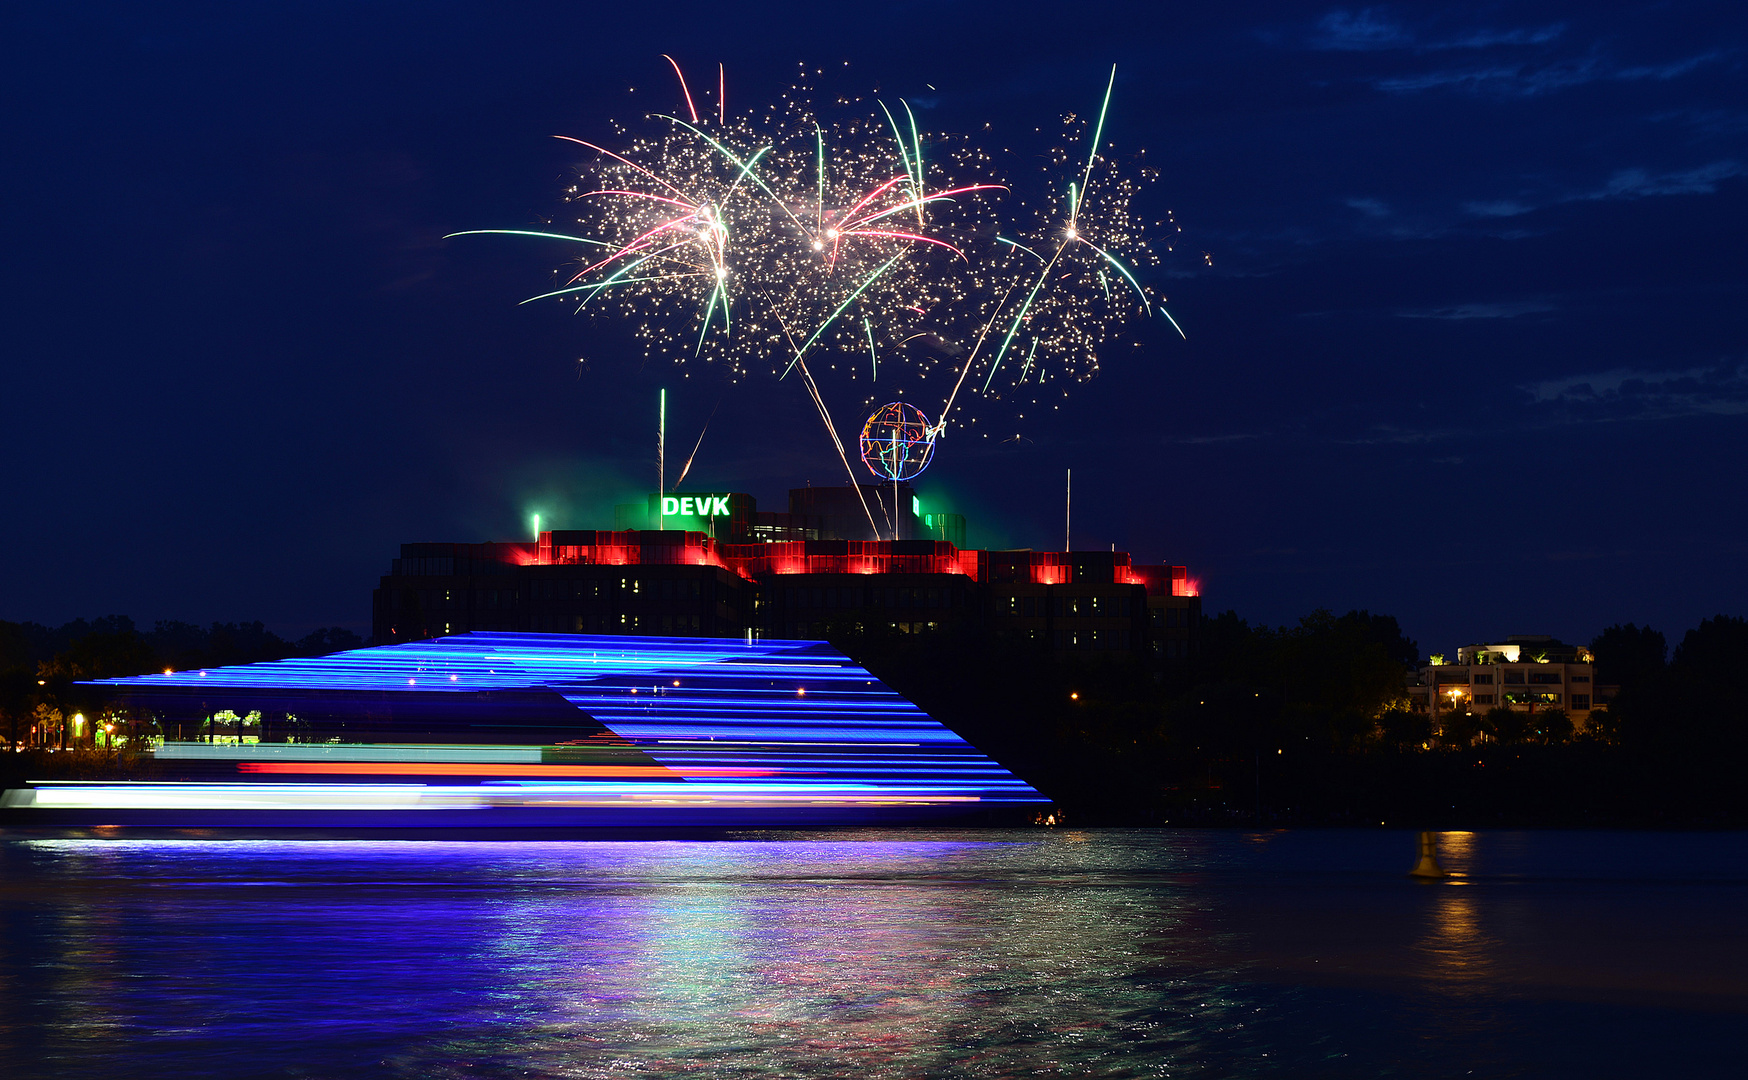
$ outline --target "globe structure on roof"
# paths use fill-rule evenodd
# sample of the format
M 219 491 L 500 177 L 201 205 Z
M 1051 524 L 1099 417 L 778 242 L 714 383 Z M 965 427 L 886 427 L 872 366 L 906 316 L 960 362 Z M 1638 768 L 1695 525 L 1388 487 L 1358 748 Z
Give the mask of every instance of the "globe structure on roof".
M 922 473 L 931 461 L 936 433 L 925 414 L 915 407 L 903 402 L 893 402 L 881 406 L 868 417 L 861 434 L 860 449 L 862 460 L 877 476 L 896 481 L 910 479 Z

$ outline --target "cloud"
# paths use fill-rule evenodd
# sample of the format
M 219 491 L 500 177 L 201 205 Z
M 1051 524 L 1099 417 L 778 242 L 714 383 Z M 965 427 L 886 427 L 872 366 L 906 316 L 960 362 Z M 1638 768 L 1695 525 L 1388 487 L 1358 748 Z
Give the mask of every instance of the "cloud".
M 1373 85 L 1386 93 L 1402 94 L 1449 88 L 1479 93 L 1495 93 L 1510 96 L 1529 97 L 1599 81 L 1671 80 L 1687 74 L 1722 55 L 1716 51 L 1663 64 L 1622 68 L 1613 67 L 1594 57 L 1582 58 L 1545 64 L 1511 63 L 1427 72 L 1376 80 Z M 1496 43 L 1504 43 L 1502 36 Z M 1552 38 L 1534 38 L 1539 41 Z
M 1464 203 L 1464 209 L 1470 214 L 1480 217 L 1496 217 L 1500 218 L 1519 216 L 1537 208 L 1533 205 L 1514 200 L 1507 199 L 1503 200 L 1479 201 Z
M 1656 172 L 1638 167 L 1618 170 L 1598 187 L 1569 191 L 1537 202 L 1513 198 L 1467 201 L 1462 209 L 1475 218 L 1508 218 L 1521 216 L 1548 206 L 1571 203 L 1684 195 L 1714 195 L 1721 182 L 1748 174 L 1742 162 L 1726 160 L 1683 170 Z
M 1642 66 L 1622 69 L 1614 74 L 1615 78 L 1629 81 L 1647 79 L 1664 81 L 1680 77 L 1713 60 L 1719 58 L 1722 54 L 1715 51 L 1697 55 L 1686 59 L 1660 65 Z
M 1564 32 L 1565 24 L 1554 24 L 1538 29 L 1520 29 L 1504 31 L 1478 31 L 1446 42 L 1430 44 L 1429 48 L 1457 49 L 1464 48 L 1485 48 L 1499 46 L 1521 46 L 1547 43 L 1559 38 Z
M 1591 199 L 1634 198 L 1662 195 L 1714 194 L 1719 182 L 1744 174 L 1742 164 L 1732 161 L 1721 161 L 1686 171 L 1656 174 L 1637 168 L 1622 170 L 1614 174 L 1601 189 L 1585 197 Z
M 1352 198 L 1345 200 L 1345 205 L 1371 217 L 1378 218 L 1389 216 L 1391 211 L 1388 205 L 1377 199 L 1371 198 Z
M 1413 37 L 1399 25 L 1388 21 L 1375 9 L 1368 8 L 1355 13 L 1337 10 L 1327 14 L 1318 22 L 1318 32 L 1312 43 L 1314 48 L 1335 51 L 1365 51 L 1407 47 L 1413 45 Z
M 1448 320 L 1505 319 L 1557 310 L 1553 305 L 1537 301 L 1502 302 L 1466 304 L 1434 309 L 1396 311 L 1397 317 L 1410 318 Z
M 1419 36 L 1398 22 L 1391 20 L 1377 8 L 1366 8 L 1358 11 L 1336 10 L 1324 15 L 1318 22 L 1310 43 L 1312 48 L 1325 51 L 1375 51 L 1395 49 L 1411 49 L 1424 51 L 1474 49 L 1541 44 L 1554 40 L 1564 33 L 1564 24 L 1553 24 L 1545 27 L 1501 30 L 1478 29 L 1443 38 Z
M 1741 361 L 1726 361 L 1710 367 L 1697 367 L 1679 371 L 1655 371 L 1621 368 L 1521 385 L 1534 405 L 1559 407 L 1573 411 L 1575 419 L 1657 419 L 1699 415 L 1748 415 L 1748 365 Z
M 1596 61 L 1588 58 L 1536 67 L 1520 64 L 1432 72 L 1377 80 L 1373 86 L 1387 93 L 1404 94 L 1449 87 L 1476 92 L 1497 92 L 1514 96 L 1530 97 L 1594 81 L 1603 76 Z

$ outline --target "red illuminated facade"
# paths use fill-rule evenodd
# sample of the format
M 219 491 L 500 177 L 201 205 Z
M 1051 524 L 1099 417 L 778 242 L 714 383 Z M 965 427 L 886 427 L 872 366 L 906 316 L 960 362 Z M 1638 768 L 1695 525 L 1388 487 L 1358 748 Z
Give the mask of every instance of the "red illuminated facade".
M 915 634 L 957 628 L 1035 644 L 1052 651 L 1184 661 L 1193 653 L 1201 610 L 1197 590 L 1183 566 L 1135 565 L 1126 552 L 975 551 L 937 540 L 824 539 L 724 542 L 691 530 L 545 531 L 535 543 L 407 543 L 374 594 L 373 619 L 376 642 L 393 643 L 476 630 L 705 636 L 819 639 L 843 619 Z

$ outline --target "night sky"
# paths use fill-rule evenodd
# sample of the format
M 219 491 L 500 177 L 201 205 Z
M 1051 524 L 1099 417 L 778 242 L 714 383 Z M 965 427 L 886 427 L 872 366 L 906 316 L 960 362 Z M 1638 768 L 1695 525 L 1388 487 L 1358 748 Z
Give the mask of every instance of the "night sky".
M 116 612 L 139 620 L 262 620 L 285 636 L 332 624 L 368 632 L 371 589 L 402 541 L 524 539 L 534 510 L 552 527 L 612 527 L 612 504 L 654 489 L 655 392 L 669 388 L 672 440 L 689 444 L 716 409 L 688 488 L 747 491 L 781 511 L 788 487 L 845 481 L 801 388 L 762 378 L 725 391 L 708 370 L 640 369 L 629 333 L 558 306 L 524 305 L 561 262 L 549 245 L 441 237 L 459 229 L 530 226 L 555 213 L 581 158 L 550 135 L 608 136 L 607 122 L 680 102 L 663 52 L 700 73 L 726 63 L 731 106 L 779 94 L 803 60 L 860 89 L 912 100 L 926 129 L 979 130 L 1025 153 L 1030 131 L 1096 107 L 1112 62 L 1118 70 L 1107 138 L 1162 168 L 1149 208 L 1185 229 L 1151 282 L 1167 293 L 1188 342 L 1160 327 L 1016 443 L 952 435 L 918 486 L 929 507 L 967 514 L 973 546 L 1060 547 L 1064 468 L 1074 469 L 1075 544 L 1189 565 L 1208 607 L 1279 625 L 1320 607 L 1393 613 L 1427 652 L 1520 632 L 1584 641 L 1611 622 L 1647 622 L 1675 637 L 1706 615 L 1748 613 L 1743 467 L 1748 446 L 1748 16 L 1740 3 L 1286 4 L 327 4 L 12 4 L 0 19 L 5 138 L 4 389 L 0 393 L 0 619 L 52 622 Z

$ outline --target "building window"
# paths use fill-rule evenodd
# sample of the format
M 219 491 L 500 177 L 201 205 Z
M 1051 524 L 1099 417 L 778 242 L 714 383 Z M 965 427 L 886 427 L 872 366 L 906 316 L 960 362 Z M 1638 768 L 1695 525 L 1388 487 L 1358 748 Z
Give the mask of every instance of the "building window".
M 1529 677 L 1530 683 L 1539 684 L 1559 684 L 1562 680 L 1560 672 L 1532 672 Z
M 1494 695 L 1490 693 L 1477 693 L 1472 696 L 1476 705 L 1490 705 L 1494 704 Z
M 1585 674 L 1571 674 L 1570 681 L 1574 683 L 1589 683 L 1591 680 L 1589 675 Z
M 1473 683 L 1481 685 L 1490 685 L 1494 682 L 1492 673 L 1475 673 L 1472 678 Z M 1491 702 L 1491 696 L 1487 699 Z M 1478 696 L 1477 700 L 1480 700 Z
M 1524 684 L 1524 672 L 1520 669 L 1507 669 L 1502 674 L 1501 682 L 1505 684 Z
M 1571 708 L 1575 710 L 1588 710 L 1590 707 L 1590 695 L 1586 694 L 1573 694 L 1570 699 L 1571 701 Z

